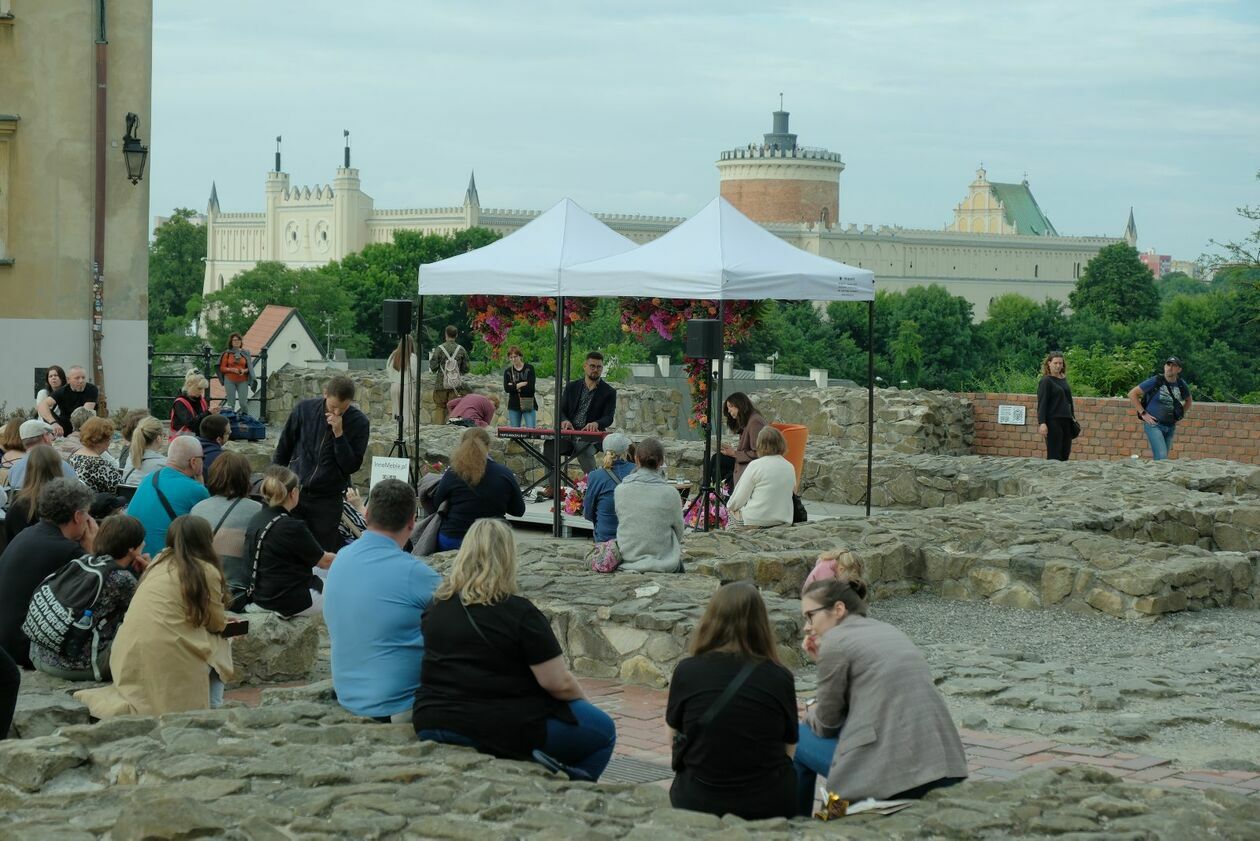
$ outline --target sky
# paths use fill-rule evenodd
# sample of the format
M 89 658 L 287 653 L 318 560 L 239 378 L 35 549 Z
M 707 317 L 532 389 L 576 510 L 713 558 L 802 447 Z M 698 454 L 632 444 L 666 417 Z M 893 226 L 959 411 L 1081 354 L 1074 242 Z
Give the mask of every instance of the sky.
M 377 209 L 458 206 L 474 170 L 482 208 L 544 210 L 566 195 L 590 211 L 691 216 L 718 194 L 718 153 L 761 140 L 782 97 L 799 143 L 841 153 L 840 222 L 938 229 L 947 224 L 982 162 L 991 181 L 1027 181 L 1061 236 L 1120 236 L 1132 205 L 1141 248 L 1192 260 L 1210 248 L 1209 240 L 1240 239 L 1255 229 L 1234 208 L 1260 202 L 1260 2 L 1149 0 L 982 2 L 888 0 L 784 2 L 630 0 L 626 2 L 363 0 L 353 3 L 318 0 L 154 0 L 151 213 L 165 215 L 180 205 L 203 211 L 214 181 L 224 212 L 260 211 L 277 135 L 283 136 L 283 167 L 294 185 L 329 184 L 342 157 L 342 129 L 350 129 L 353 163 Z

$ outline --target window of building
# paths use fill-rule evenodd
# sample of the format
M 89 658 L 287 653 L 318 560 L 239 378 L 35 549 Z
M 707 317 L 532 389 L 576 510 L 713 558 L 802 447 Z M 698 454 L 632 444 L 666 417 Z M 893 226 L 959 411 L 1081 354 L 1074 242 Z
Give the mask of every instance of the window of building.
M 1039 265 L 1035 263 L 1034 268 L 1034 278 L 1040 277 L 1039 276 Z
M 0 114 L 0 265 L 10 265 L 14 261 L 8 245 L 10 220 L 11 163 L 13 143 L 12 139 L 18 125 L 18 116 Z M 0 0 L 0 9 L 4 8 L 6 0 Z

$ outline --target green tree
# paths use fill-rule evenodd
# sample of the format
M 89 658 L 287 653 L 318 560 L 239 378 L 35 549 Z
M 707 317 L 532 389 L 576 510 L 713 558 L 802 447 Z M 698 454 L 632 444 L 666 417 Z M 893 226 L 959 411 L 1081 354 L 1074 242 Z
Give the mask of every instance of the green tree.
M 1204 283 L 1182 272 L 1171 272 L 1161 277 L 1157 282 L 1157 286 L 1162 304 L 1179 295 L 1200 295 L 1209 291 L 1209 287 Z
M 1088 262 L 1069 298 L 1070 306 L 1077 312 L 1093 312 L 1109 323 L 1121 323 L 1158 318 L 1159 298 L 1151 272 L 1138 258 L 1138 250 L 1125 243 L 1115 243 L 1101 249 L 1097 255 Z
M 944 287 L 934 284 L 926 287 L 913 287 L 901 294 L 901 299 L 897 302 L 898 293 L 889 294 L 889 318 L 881 317 L 878 300 L 876 313 L 877 347 L 885 346 L 901 333 L 903 322 L 910 321 L 916 325 L 923 353 L 916 385 L 928 388 L 960 389 L 972 376 L 977 363 L 976 342 L 972 321 L 972 306 L 965 298 L 950 294 Z M 896 351 L 889 347 L 891 357 L 896 358 Z M 880 334 L 889 338 L 881 340 Z
M 981 376 L 988 375 L 983 369 L 1008 367 L 1013 370 L 1038 369 L 1041 361 L 1049 351 L 1062 349 L 1066 345 L 1069 323 L 1061 302 L 1047 299 L 1040 304 L 1017 293 L 1008 293 L 997 297 L 990 303 L 986 320 L 977 325 L 976 331 L 983 338 L 988 363 L 981 366 Z
M 1131 346 L 1108 349 L 1101 345 L 1096 345 L 1091 348 L 1077 347 L 1066 350 L 1064 355 L 1069 379 L 1074 393 L 1083 396 L 1119 397 L 1124 395 L 1135 385 L 1148 377 L 1155 370 L 1157 355 L 1154 344 L 1142 340 Z
M 204 279 L 203 259 L 206 255 L 207 239 L 205 226 L 192 223 L 195 212 L 187 208 L 176 208 L 169 219 L 154 230 L 154 237 L 149 246 L 148 308 L 148 323 L 150 339 L 155 345 L 185 344 L 192 335 L 191 324 L 200 310 L 199 301 Z
M 904 320 L 900 324 L 892 344 L 892 354 L 897 376 L 913 387 L 918 385 L 920 369 L 924 358 L 923 337 L 917 322 L 913 320 Z

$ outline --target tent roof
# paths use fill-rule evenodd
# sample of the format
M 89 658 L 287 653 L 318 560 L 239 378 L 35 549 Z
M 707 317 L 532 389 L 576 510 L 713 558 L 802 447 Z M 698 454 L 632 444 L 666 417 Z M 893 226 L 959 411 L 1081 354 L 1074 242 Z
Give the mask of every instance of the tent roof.
M 423 295 L 446 294 L 494 294 L 547 297 L 559 295 L 561 268 L 629 251 L 637 246 L 632 241 L 613 230 L 585 211 L 570 199 L 565 198 L 548 210 L 508 236 L 471 252 L 421 266 L 419 270 L 419 293 Z
M 613 295 L 730 300 L 784 299 L 789 300 L 874 300 L 874 272 L 813 255 L 790 244 L 747 218 L 720 196 L 694 216 L 657 239 L 635 249 L 565 269 L 561 285 L 564 296 L 601 297 Z

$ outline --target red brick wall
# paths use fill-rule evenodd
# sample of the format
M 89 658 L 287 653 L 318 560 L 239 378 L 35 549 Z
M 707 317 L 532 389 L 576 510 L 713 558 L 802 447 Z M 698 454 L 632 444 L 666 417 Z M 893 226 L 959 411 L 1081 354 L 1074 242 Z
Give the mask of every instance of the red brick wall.
M 823 207 L 828 209 L 828 225 L 835 225 L 838 218 L 838 181 L 810 181 L 779 179 L 764 179 L 744 180 L 721 180 L 720 194 L 751 219 L 760 223 L 818 223 Z
M 1194 403 L 1185 420 L 1178 424 L 1171 458 L 1218 458 L 1260 465 L 1260 405 Z M 1044 441 L 1037 432 L 1036 395 L 967 393 L 960 395 L 973 402 L 975 414 L 975 437 L 973 452 L 979 455 L 1045 457 Z M 1077 418 L 1083 428 L 1082 435 L 1073 442 L 1072 459 L 1121 459 L 1137 453 L 1143 458 L 1149 458 L 1149 446 L 1134 409 L 1127 399 L 1075 397 L 1074 402 Z M 1022 427 L 997 423 L 998 405 L 1022 405 L 1026 407 L 1026 424 Z

